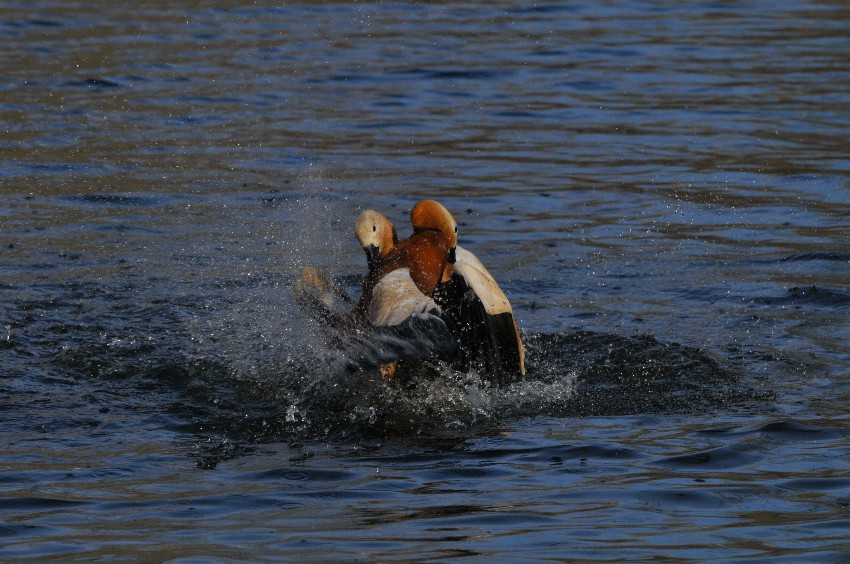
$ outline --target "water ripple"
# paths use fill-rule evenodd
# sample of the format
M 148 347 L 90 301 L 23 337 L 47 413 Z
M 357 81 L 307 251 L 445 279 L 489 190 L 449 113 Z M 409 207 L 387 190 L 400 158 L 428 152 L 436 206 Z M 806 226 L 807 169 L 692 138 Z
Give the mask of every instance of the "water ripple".
M 236 6 L 234 2 L 102 3 L 8 0 L 0 8 L 0 151 L 0 184 L 0 423 L 5 439 L 0 468 L 0 559 L 161 560 L 329 559 L 422 560 L 478 556 L 491 559 L 840 560 L 848 551 L 848 281 L 848 30 L 850 12 L 838 2 L 672 3 L 288 3 L 284 6 Z M 365 206 L 384 210 L 406 236 L 411 205 L 424 197 L 442 200 L 461 221 L 460 241 L 483 258 L 510 297 L 528 346 L 529 378 L 503 390 L 434 362 L 407 370 L 408 380 L 385 384 L 370 367 L 378 357 L 367 345 L 354 363 L 295 309 L 288 287 L 303 266 L 321 266 L 356 296 L 365 267 L 350 226 Z

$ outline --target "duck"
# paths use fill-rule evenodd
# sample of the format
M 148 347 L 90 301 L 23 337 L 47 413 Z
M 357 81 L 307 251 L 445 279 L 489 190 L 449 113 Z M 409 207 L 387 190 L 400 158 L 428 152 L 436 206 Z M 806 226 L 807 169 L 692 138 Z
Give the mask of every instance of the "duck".
M 449 211 L 435 200 L 422 200 L 414 206 L 410 215 L 413 233 L 407 240 L 399 241 L 396 229 L 386 216 L 374 210 L 364 210 L 355 221 L 355 234 L 366 256 L 368 271 L 363 280 L 361 297 L 351 313 L 343 314 L 338 307 L 352 302 L 343 291 L 315 269 L 305 269 L 297 286 L 300 305 L 316 314 L 343 343 L 342 334 L 351 336 L 364 331 L 354 339 L 380 351 L 379 369 L 386 382 L 394 377 L 400 359 L 440 358 L 460 369 L 478 368 L 489 380 L 501 386 L 526 375 L 524 347 L 509 300 L 496 281 L 478 257 L 457 243 L 458 225 Z
M 386 236 L 381 237 L 381 241 L 376 243 L 377 236 L 370 237 L 368 226 L 359 225 L 358 236 L 368 257 L 375 254 L 374 247 L 378 248 L 379 258 L 370 268 L 369 275 L 364 279 L 363 292 L 360 302 L 360 311 L 365 311 L 370 307 L 393 307 L 393 303 L 385 303 L 374 299 L 373 293 L 384 277 L 397 271 L 405 271 L 420 294 L 430 299 L 440 282 L 449 260 L 453 260 L 452 250 L 456 244 L 456 234 L 457 226 L 450 214 L 441 204 L 432 200 L 424 200 L 417 203 L 411 211 L 412 235 L 403 241 L 388 245 Z M 389 221 L 371 214 L 368 216 L 383 222 L 383 228 L 373 225 L 372 234 L 393 229 Z M 395 274 L 394 279 L 398 278 L 401 274 Z M 361 234 L 365 230 L 365 237 Z
M 475 255 L 457 244 L 458 225 L 449 211 L 435 200 L 424 200 L 417 203 L 411 211 L 412 236 L 399 243 L 392 225 L 382 214 L 368 210 L 358 218 L 356 232 L 370 263 L 370 272 L 364 280 L 363 291 L 357 310 L 372 325 L 400 325 L 411 316 L 421 317 L 426 313 L 440 322 L 431 321 L 432 328 L 450 332 L 457 346 L 452 364 L 463 368 L 480 367 L 489 379 L 501 385 L 525 375 L 524 348 L 509 300 L 491 274 Z M 392 373 L 396 369 L 382 366 L 382 372 Z
M 437 201 L 425 200 L 415 206 L 411 216 L 414 232 L 435 228 L 442 233 L 449 246 L 437 285 L 423 288 L 446 315 L 458 344 L 458 354 L 454 361 L 455 366 L 463 369 L 478 368 L 493 382 L 502 385 L 526 375 L 524 346 L 509 300 L 492 275 L 476 255 L 458 244 L 458 224 L 449 211 Z M 415 260 L 413 264 L 425 266 L 429 276 L 419 276 L 430 281 L 437 264 L 430 257 L 425 260 Z
M 386 330 L 396 337 L 408 339 L 415 344 L 416 356 L 432 356 L 443 358 L 456 355 L 456 342 L 446 314 L 433 300 L 432 296 L 441 278 L 451 248 L 449 225 L 432 221 L 432 217 L 442 220 L 442 215 L 431 213 L 431 203 L 421 202 L 410 212 L 415 231 L 409 238 L 399 242 L 395 228 L 385 216 L 373 210 L 366 210 L 359 215 L 355 223 L 355 233 L 367 257 L 368 273 L 364 278 L 361 297 L 355 310 L 355 318 L 371 327 Z M 395 375 L 399 359 L 380 364 L 381 375 L 388 381 Z

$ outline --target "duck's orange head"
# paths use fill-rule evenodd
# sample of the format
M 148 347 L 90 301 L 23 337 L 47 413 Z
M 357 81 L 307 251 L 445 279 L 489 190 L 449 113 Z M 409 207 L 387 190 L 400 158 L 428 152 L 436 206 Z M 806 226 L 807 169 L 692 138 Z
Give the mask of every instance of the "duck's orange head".
M 391 222 L 382 214 L 373 210 L 365 210 L 358 217 L 355 223 L 355 233 L 365 252 L 370 271 L 376 267 L 381 257 L 385 256 L 397 242 L 397 235 Z
M 426 230 L 436 230 L 441 232 L 448 240 L 450 249 L 449 254 L 449 262 L 454 262 L 455 250 L 457 243 L 457 223 L 447 209 L 438 202 L 431 200 L 424 200 L 417 203 L 411 212 L 411 221 L 415 232 Z

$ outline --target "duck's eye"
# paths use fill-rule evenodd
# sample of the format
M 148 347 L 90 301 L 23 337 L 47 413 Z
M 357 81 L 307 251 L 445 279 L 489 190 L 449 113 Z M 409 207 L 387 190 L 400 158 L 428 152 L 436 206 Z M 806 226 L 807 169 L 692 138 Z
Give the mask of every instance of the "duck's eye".
M 376 225 L 373 225 L 373 232 L 376 232 Z
M 454 228 L 454 232 L 457 233 L 458 231 L 458 226 L 455 226 Z

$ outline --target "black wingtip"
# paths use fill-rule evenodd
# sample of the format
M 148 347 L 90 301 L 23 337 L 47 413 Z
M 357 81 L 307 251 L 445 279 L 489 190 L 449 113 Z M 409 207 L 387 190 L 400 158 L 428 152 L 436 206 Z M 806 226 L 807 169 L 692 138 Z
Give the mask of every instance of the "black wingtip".
M 468 287 L 462 276 L 453 276 L 451 280 L 440 286 L 433 299 L 449 314 L 451 321 L 450 326 L 459 343 L 458 355 L 453 359 L 453 364 L 460 370 L 479 370 L 485 378 L 493 384 L 500 386 L 509 385 L 523 377 L 524 367 L 522 346 L 519 340 L 512 312 L 505 312 L 493 315 L 487 313 L 483 304 L 476 294 Z

